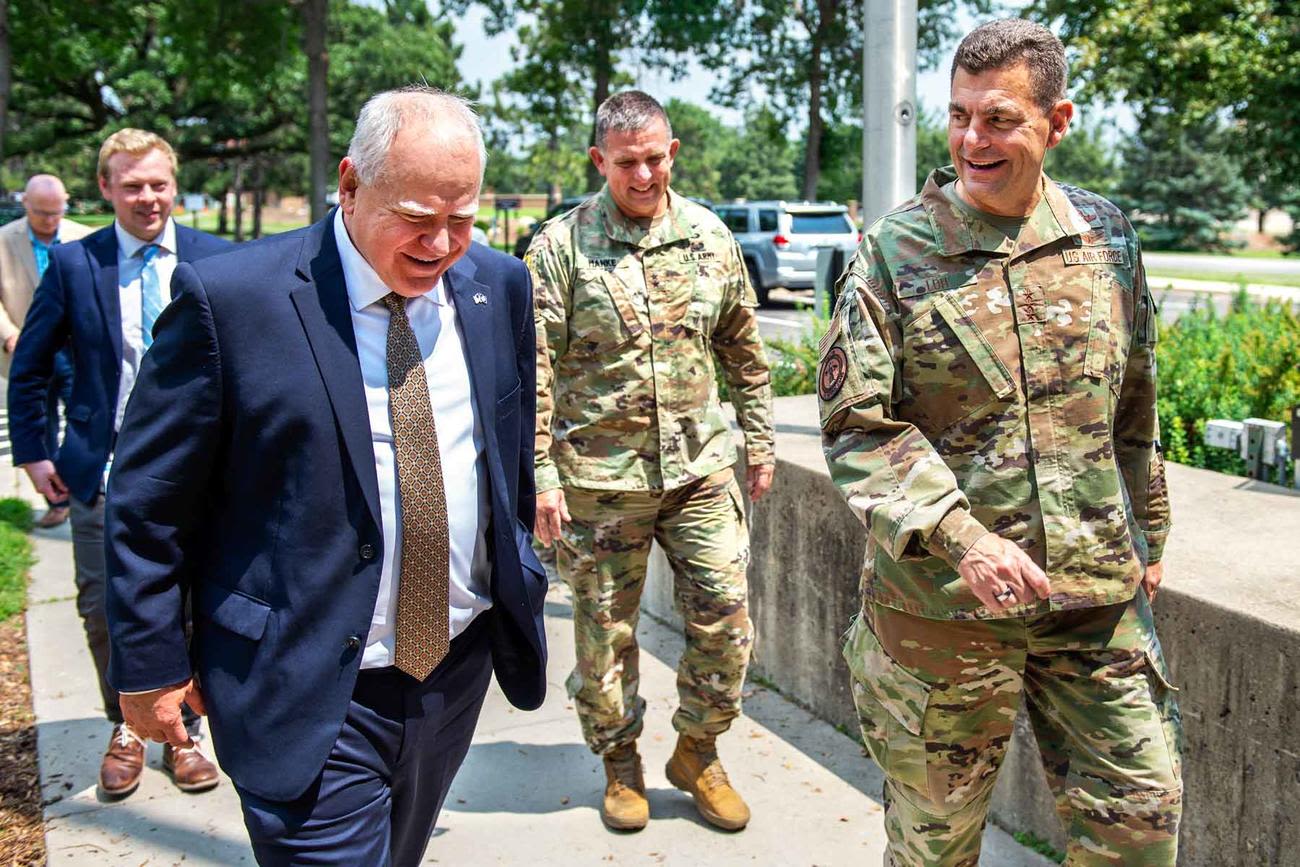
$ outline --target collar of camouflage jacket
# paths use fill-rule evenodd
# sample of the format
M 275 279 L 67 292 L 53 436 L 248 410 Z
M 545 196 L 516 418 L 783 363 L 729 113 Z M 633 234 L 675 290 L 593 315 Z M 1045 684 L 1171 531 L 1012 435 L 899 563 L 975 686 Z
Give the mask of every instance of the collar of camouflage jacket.
M 634 220 L 628 218 L 620 211 L 606 185 L 599 194 L 599 204 L 604 217 L 605 232 L 611 239 L 646 250 L 689 239 L 695 235 L 694 226 L 680 204 L 685 200 L 669 188 L 669 207 L 658 224 L 649 229 L 644 229 Z
M 920 195 L 942 255 L 955 256 L 976 250 L 1005 255 L 1014 260 L 1064 237 L 1080 237 L 1089 231 L 1089 225 L 1058 185 L 1044 174 L 1042 178 L 1042 194 L 1014 242 L 1000 230 L 958 207 L 943 192 L 943 187 L 958 177 L 952 165 L 932 171 Z

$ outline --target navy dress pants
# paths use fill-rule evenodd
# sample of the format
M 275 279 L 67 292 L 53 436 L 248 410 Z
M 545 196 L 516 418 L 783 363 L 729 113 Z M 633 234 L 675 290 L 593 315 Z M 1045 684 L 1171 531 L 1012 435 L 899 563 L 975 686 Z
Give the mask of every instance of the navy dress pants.
M 297 865 L 338 865 L 344 867 L 414 867 L 421 861 L 453 777 L 467 754 L 492 671 L 487 619 L 496 615 L 490 610 L 478 616 L 468 629 L 453 640 L 448 655 L 422 683 L 393 668 L 361 670 L 341 732 L 319 776 L 301 797 L 289 802 L 266 801 L 236 785 L 255 856 L 262 867 Z

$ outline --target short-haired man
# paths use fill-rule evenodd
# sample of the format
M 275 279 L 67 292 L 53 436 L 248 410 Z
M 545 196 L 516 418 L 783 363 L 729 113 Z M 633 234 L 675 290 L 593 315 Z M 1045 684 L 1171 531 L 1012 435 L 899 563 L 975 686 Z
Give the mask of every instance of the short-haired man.
M 465 101 L 425 87 L 379 93 L 364 105 L 339 173 L 340 206 L 317 224 L 176 271 L 177 298 L 165 313 L 130 405 L 111 482 L 108 520 L 113 683 L 124 690 L 123 711 L 141 734 L 176 745 L 187 742 L 177 709 L 184 698 L 202 695 L 219 757 L 238 791 L 256 859 L 263 865 L 415 865 L 420 862 L 452 778 L 466 755 L 493 670 L 507 697 L 519 707 L 536 708 L 545 696 L 544 572 L 530 545 L 535 350 L 529 277 L 520 261 L 471 242 L 485 159 L 479 120 Z M 181 620 L 185 590 L 194 600 L 193 654 L 187 656 Z
M 1114 205 L 1093 193 L 1055 183 L 1042 170 L 1045 153 L 1064 137 L 1074 108 L 1065 97 L 1065 50 L 1051 31 L 1020 19 L 983 24 L 964 38 L 953 61 L 948 126 L 952 166 L 933 172 L 921 193 L 872 225 L 842 284 L 842 294 L 822 348 L 818 382 L 823 443 L 832 478 L 868 530 L 862 609 L 844 646 L 867 747 L 886 774 L 887 865 L 975 865 L 992 789 L 1023 698 L 1069 840 L 1067 862 L 1080 865 L 1174 865 L 1181 808 L 1180 721 L 1150 613 L 1170 522 L 1155 403 L 1156 316 L 1133 228 Z
M 752 635 L 746 604 L 747 533 L 739 487 L 734 477 L 735 444 L 718 398 L 714 364 L 720 365 L 746 441 L 749 495 L 755 501 L 770 487 L 774 465 L 770 375 L 757 328 L 755 298 L 736 242 L 715 214 L 670 190 L 671 167 L 679 146 L 661 106 L 647 94 L 632 90 L 611 96 L 597 111 L 595 146 L 588 153 L 608 183 L 599 195 L 539 230 L 526 256 L 536 286 L 538 343 L 537 536 L 545 545 L 556 541 L 559 572 L 573 590 L 577 664 L 568 682 L 589 748 L 604 758 L 607 782 L 601 817 L 613 829 L 636 830 L 649 820 L 637 741 L 646 703 L 638 694 L 637 617 L 652 539 L 660 542 L 672 566 L 686 625 L 686 649 L 678 669 L 680 707 L 672 721 L 680 736 L 667 772 L 670 782 L 693 795 L 702 816 L 720 828 L 739 830 L 749 821 L 749 809 L 728 782 L 713 742 L 738 714 Z
M 90 228 L 65 218 L 68 196 L 61 179 L 51 174 L 36 174 L 27 181 L 23 197 L 24 217 L 0 228 L 0 342 L 0 373 L 8 377 L 12 356 L 35 289 L 48 265 L 50 248 L 58 244 L 79 240 L 92 232 Z M 47 450 L 52 454 L 56 451 L 59 426 L 59 405 L 67 406 L 71 396 L 72 362 L 66 347 L 57 354 L 46 399 Z M 69 502 L 66 496 L 47 501 L 48 511 L 36 522 L 39 527 L 50 528 L 63 523 L 68 518 Z
M 177 160 L 170 144 L 152 132 L 128 128 L 110 135 L 101 146 L 98 163 L 99 190 L 113 207 L 115 222 L 74 244 L 51 247 L 49 265 L 34 296 L 13 360 L 9 386 L 9 421 L 14 463 L 24 468 L 38 491 L 48 499 L 70 497 L 77 604 L 97 671 L 105 715 L 115 726 L 100 769 L 99 784 L 105 795 L 123 797 L 138 787 L 145 756 L 143 740 L 123 721 L 117 693 L 108 682 L 109 638 L 105 619 L 104 484 L 127 402 L 151 339 L 153 323 L 169 299 L 169 280 L 178 263 L 200 259 L 230 247 L 229 242 L 176 224 L 171 217 L 176 191 Z M 64 440 L 57 454 L 50 449 L 51 421 L 45 409 L 46 385 L 65 346 L 72 348 L 73 382 Z M 193 742 L 184 748 L 165 748 L 162 766 L 185 791 L 202 791 L 218 784 L 217 770 Z M 186 724 L 191 736 L 199 733 L 200 717 L 187 707 Z

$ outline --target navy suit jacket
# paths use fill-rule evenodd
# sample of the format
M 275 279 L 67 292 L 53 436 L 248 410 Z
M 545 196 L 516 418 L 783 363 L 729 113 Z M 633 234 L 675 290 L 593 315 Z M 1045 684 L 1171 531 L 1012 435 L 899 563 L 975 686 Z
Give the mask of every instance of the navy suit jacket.
M 346 286 L 330 217 L 312 226 L 176 269 L 175 299 L 161 317 L 127 410 L 110 484 L 106 521 L 111 683 L 121 691 L 143 691 L 181 682 L 195 672 L 201 684 L 220 763 L 239 787 L 278 802 L 299 797 L 321 771 L 346 717 L 378 593 L 383 545 L 374 452 Z M 541 616 L 546 576 L 532 549 L 535 350 L 530 278 L 521 262 L 474 244 L 444 275 L 463 332 L 473 397 L 484 433 L 492 514 L 487 534 L 492 568 L 489 631 L 496 677 L 510 701 L 525 710 L 540 706 L 545 690 L 545 641 Z M 192 597 L 193 638 L 186 653 L 183 595 Z
M 8 408 L 14 465 L 53 459 L 59 474 L 74 497 L 85 504 L 97 501 L 104 469 L 113 446 L 123 352 L 118 267 L 118 244 L 112 223 L 75 243 L 55 245 L 51 250 L 49 264 L 37 289 L 14 353 L 9 379 Z M 74 364 L 71 404 L 67 407 L 65 437 L 57 456 L 48 453 L 46 397 L 57 351 L 69 345 Z M 229 241 L 176 224 L 177 259 L 181 262 L 192 262 L 234 247 Z

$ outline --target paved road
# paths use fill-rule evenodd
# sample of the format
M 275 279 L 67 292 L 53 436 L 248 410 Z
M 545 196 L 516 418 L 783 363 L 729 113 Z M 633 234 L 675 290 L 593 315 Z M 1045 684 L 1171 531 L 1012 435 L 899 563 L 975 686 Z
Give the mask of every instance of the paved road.
M 1148 269 L 1157 268 L 1168 268 L 1203 273 L 1207 275 L 1224 275 L 1247 274 L 1300 276 L 1300 255 L 1275 259 L 1221 256 L 1206 254 L 1144 252 L 1143 259 Z

